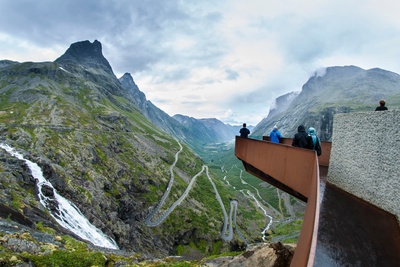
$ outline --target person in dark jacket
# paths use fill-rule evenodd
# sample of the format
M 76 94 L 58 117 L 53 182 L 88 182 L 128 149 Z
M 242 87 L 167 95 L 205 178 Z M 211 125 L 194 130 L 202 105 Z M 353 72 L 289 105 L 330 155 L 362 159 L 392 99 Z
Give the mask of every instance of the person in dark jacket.
M 240 129 L 239 134 L 240 132 L 240 137 L 242 137 L 247 138 L 250 133 L 250 130 L 246 128 L 246 123 L 243 123 L 243 128 Z
M 389 109 L 385 106 L 385 103 L 386 105 L 385 100 L 380 100 L 379 102 L 379 106 L 374 110 L 377 111 L 384 111 Z
M 292 146 L 309 149 L 311 148 L 310 139 L 308 134 L 305 129 L 304 125 L 299 125 L 298 127 L 298 131 L 295 135 L 292 142 Z

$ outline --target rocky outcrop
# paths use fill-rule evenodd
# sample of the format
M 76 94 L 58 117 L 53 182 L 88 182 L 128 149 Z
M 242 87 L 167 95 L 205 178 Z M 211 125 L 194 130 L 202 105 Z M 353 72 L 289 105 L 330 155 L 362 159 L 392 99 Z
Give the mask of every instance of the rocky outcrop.
M 66 236 L 49 231 L 49 228 L 39 225 L 39 229 L 35 228 L 31 228 L 13 221 L 0 219 L 0 231 L 2 235 L 0 239 L 0 244 L 4 249 L 0 258 L 0 266 L 42 266 L 44 262 L 48 261 L 53 264 L 61 260 L 63 265 L 73 266 L 77 266 L 75 261 L 79 261 L 80 265 L 87 262 L 87 266 L 91 266 L 96 262 L 96 266 L 164 266 L 181 266 L 236 267 L 289 267 L 294 253 L 295 246 L 290 244 L 285 245 L 281 243 L 266 243 L 252 244 L 243 252 L 236 256 L 226 256 L 209 259 L 202 258 L 202 257 L 188 259 L 184 257 L 169 256 L 160 258 L 148 257 L 145 254 L 120 250 L 105 249 L 81 242 L 72 240 Z M 40 265 L 34 265 L 36 261 Z
M 90 68 L 101 69 L 108 73 L 114 75 L 111 66 L 102 53 L 102 46 L 100 42 L 96 40 L 92 43 L 86 40 L 86 41 L 77 42 L 72 44 L 63 55 L 55 60 L 55 62 L 63 66 L 69 66 L 80 65 L 86 68 Z
M 293 245 L 284 245 L 279 242 L 278 243 L 274 243 L 254 244 L 248 247 L 245 252 L 237 256 L 229 256 L 206 260 L 204 265 L 210 267 L 252 267 L 256 266 L 261 267 L 289 267 L 294 254 L 295 246 Z

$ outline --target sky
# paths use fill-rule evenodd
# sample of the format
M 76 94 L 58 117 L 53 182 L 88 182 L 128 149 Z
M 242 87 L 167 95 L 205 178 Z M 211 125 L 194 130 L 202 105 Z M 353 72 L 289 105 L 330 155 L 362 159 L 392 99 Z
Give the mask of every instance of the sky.
M 62 55 L 72 43 L 88 40 L 101 42 L 103 54 L 110 64 L 118 78 L 127 72 L 131 74 L 136 84 L 151 102 L 171 116 L 180 114 L 196 118 L 215 118 L 232 125 L 248 124 L 255 125 L 268 115 L 269 110 L 277 97 L 293 91 L 299 91 L 311 76 L 327 67 L 354 65 L 365 69 L 380 68 L 400 74 L 400 1 L 392 0 L 176 0 L 0 0 L 0 58 L 22 62 L 31 61 L 37 62 L 53 61 Z

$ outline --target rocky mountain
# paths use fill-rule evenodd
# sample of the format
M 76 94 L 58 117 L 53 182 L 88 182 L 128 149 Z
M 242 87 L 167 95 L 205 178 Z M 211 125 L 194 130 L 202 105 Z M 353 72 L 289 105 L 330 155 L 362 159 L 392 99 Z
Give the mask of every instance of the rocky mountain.
M 132 98 L 133 103 L 137 106 L 140 112 L 150 121 L 156 126 L 172 136 L 175 136 L 184 141 L 188 135 L 188 130 L 175 120 L 166 113 L 153 104 L 151 101 L 147 100 L 145 94 L 140 91 L 138 87 L 129 73 L 125 73 L 119 80 L 122 86 Z
M 196 144 L 194 147 L 195 151 L 197 149 L 198 145 L 203 146 L 204 144 L 211 143 L 225 142 L 234 140 L 236 134 L 234 126 L 227 125 L 220 121 L 216 119 L 197 119 L 183 115 L 177 114 L 172 117 L 177 121 L 187 129 L 188 129 L 187 138 L 192 141 L 192 144 Z
M 272 117 L 273 117 L 278 114 L 283 112 L 289 108 L 293 100 L 298 96 L 300 92 L 299 91 L 297 92 L 291 92 L 287 94 L 277 97 L 271 107 L 267 117 L 262 120 L 267 120 Z
M 224 215 L 211 182 L 215 183 L 224 207 L 229 211 L 229 200 L 235 199 L 239 200 L 237 227 L 248 241 L 259 238 L 261 229 L 265 226 L 265 218 L 255 204 L 239 192 L 229 189 L 210 172 L 210 179 L 202 169 L 204 162 L 182 140 L 187 141 L 191 132 L 176 119 L 171 118 L 149 102 L 126 74 L 119 80 L 113 73 L 110 64 L 103 56 L 100 42 L 83 41 L 71 45 L 63 55 L 53 62 L 17 62 L 1 61 L 0 68 L 0 143 L 12 146 L 27 159 L 38 164 L 57 192 L 74 203 L 91 223 L 117 242 L 120 249 L 156 256 L 183 254 L 192 251 L 205 255 L 229 249 L 234 244 L 244 242 L 237 234 L 229 243 L 221 239 L 221 228 L 224 221 Z M 37 196 L 37 181 L 33 178 L 25 164 L 0 148 L 0 212 L 1 218 L 21 223 L 26 227 L 37 229 L 39 224 L 59 234 L 75 235 L 61 228 L 39 202 Z M 149 227 L 144 220 L 159 206 L 160 210 L 154 215 L 161 216 L 185 193 L 186 197 L 159 226 Z M 170 169 L 174 174 L 174 183 L 162 205 L 159 204 L 171 180 Z M 53 202 L 53 208 L 57 210 L 57 202 Z M 190 183 L 198 173 L 195 183 Z
M 253 132 L 254 135 L 262 135 L 269 132 L 276 123 L 284 137 L 293 137 L 297 130 L 298 125 L 303 124 L 307 127 L 314 127 L 322 140 L 331 140 L 332 136 L 333 118 L 334 114 L 339 113 L 374 111 L 380 99 L 386 99 L 388 108 L 392 109 L 400 106 L 400 75 L 392 72 L 377 68 L 367 70 L 354 66 L 345 66 L 341 67 L 330 67 L 323 71 L 316 72 L 303 86 L 299 94 L 295 93 L 283 96 L 277 99 L 277 105 L 272 107 L 269 115 L 256 126 Z M 282 98 L 289 100 L 284 102 L 281 108 L 279 104 Z
M 233 127 L 230 125 L 225 124 L 219 120 L 218 120 L 214 118 L 202 118 L 204 119 L 199 119 L 209 130 L 214 132 L 216 137 L 215 141 L 216 140 L 229 141 L 234 140 L 235 135 L 238 135 L 238 131 L 237 131 L 236 127 Z
M 100 71 L 104 71 L 105 73 L 113 75 L 113 72 L 111 66 L 106 58 L 103 56 L 101 43 L 96 40 L 92 43 L 88 41 L 84 41 L 71 44 L 71 45 L 67 52 L 57 59 L 55 62 L 58 63 L 68 69 L 77 65 L 87 69 L 90 69 Z

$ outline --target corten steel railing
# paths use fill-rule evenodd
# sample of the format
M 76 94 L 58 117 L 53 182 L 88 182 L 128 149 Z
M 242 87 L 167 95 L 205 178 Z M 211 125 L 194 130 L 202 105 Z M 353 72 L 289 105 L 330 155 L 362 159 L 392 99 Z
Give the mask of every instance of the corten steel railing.
M 315 151 L 294 147 L 291 146 L 291 141 L 284 139 L 282 143 L 290 141 L 290 145 L 282 145 L 255 139 L 236 137 L 235 154 L 243 163 L 246 171 L 265 181 L 294 196 L 307 202 L 306 212 L 304 217 L 301 231 L 291 266 L 312 266 L 314 261 L 317 238 L 320 203 L 320 192 L 319 165 L 318 158 Z M 325 163 L 329 164 L 329 155 Z
M 321 144 L 322 154 L 318 157 L 319 165 L 324 166 L 329 166 L 329 162 L 331 150 L 332 143 L 330 142 L 325 141 L 321 141 Z M 291 145 L 293 140 L 292 138 L 281 138 L 280 141 L 281 144 Z M 263 136 L 263 140 L 267 141 L 271 140 L 269 138 L 269 136 Z

